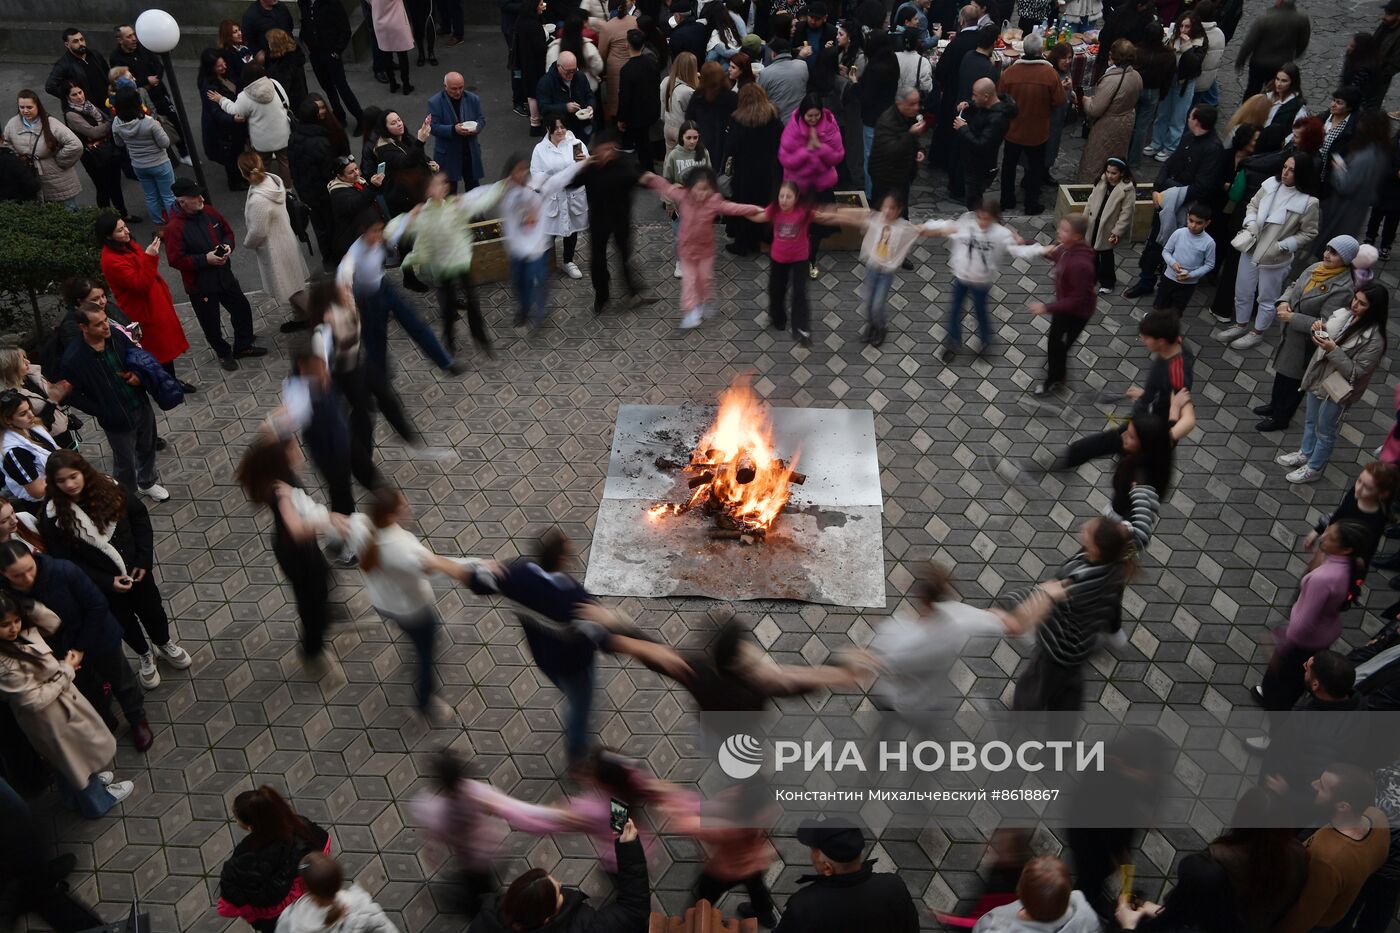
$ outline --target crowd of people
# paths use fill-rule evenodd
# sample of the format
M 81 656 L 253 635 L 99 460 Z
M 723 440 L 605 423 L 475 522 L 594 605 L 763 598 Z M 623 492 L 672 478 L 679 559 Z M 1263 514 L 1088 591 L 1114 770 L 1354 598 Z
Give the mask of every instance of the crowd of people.
M 1374 31 L 1356 33 L 1330 74 L 1305 74 L 1298 63 L 1314 38 L 1310 17 L 1291 0 L 1274 0 L 1239 38 L 1240 0 L 1017 0 L 1013 3 L 745 0 L 501 0 L 511 105 L 534 148 L 512 155 L 493 182 L 481 157 L 486 111 L 460 72 L 448 71 L 424 103 L 410 105 L 412 51 L 421 69 L 462 40 L 462 0 L 364 0 L 375 77 L 404 102 L 362 106 L 344 71 L 351 27 L 341 0 L 298 0 L 255 0 L 199 58 L 200 138 L 186 138 L 157 58 L 122 24 L 106 59 L 73 27 L 42 89 L 22 89 L 0 145 L 0 190 L 9 198 L 79 207 L 82 165 L 102 211 L 93 230 L 103 278 L 63 282 L 61 321 L 39 345 L 0 349 L 0 689 L 21 743 L 79 815 L 97 820 L 136 790 L 113 771 L 119 707 L 139 752 L 158 741 L 143 709 L 164 668 L 191 668 L 160 591 L 150 508 L 171 498 L 160 482 L 158 415 L 200 388 L 176 374 L 189 345 L 162 262 L 178 274 L 205 342 L 226 372 L 265 354 L 232 254 L 252 250 L 262 291 L 285 311 L 291 350 L 281 403 L 241 458 L 234 477 L 252 504 L 271 513 L 271 550 L 295 597 L 302 660 L 314 674 L 334 663 L 332 568 L 358 573 L 375 613 L 412 645 L 415 709 L 432 728 L 461 728 L 437 690 L 438 582 L 515 605 L 533 661 L 562 695 L 568 798 L 549 806 L 509 797 L 446 752 L 434 760 L 434 786 L 412 802 L 420 832 L 449 855 L 470 931 L 643 931 L 651 907 L 648 856 L 657 832 L 693 836 L 706 856 L 695 898 L 747 891 L 734 912 L 786 933 L 919 929 L 920 912 L 898 875 L 874 871 L 864 830 L 832 819 L 797 832 L 815 871 L 779 911 L 767 886 L 777 853 L 764 828 L 765 805 L 737 787 L 706 799 L 599 745 L 591 724 L 597 655 L 627 656 L 685 689 L 701 711 L 753 711 L 820 688 L 868 691 L 880 709 L 908 713 L 956 708 L 955 662 L 974 637 L 1033 639 L 1010 704 L 1018 711 L 1080 711 L 1094 654 L 1123 637 L 1123 600 L 1175 485 L 1175 450 L 1197 427 L 1187 331 L 1203 313 L 1233 361 L 1267 343 L 1274 372 L 1256 429 L 1284 433 L 1303 409 L 1301 436 L 1276 461 L 1290 484 L 1322 479 L 1349 409 L 1364 400 L 1388 348 L 1389 289 L 1376 280 L 1400 226 L 1400 140 L 1383 105 L 1400 64 L 1400 0 L 1387 0 Z M 812 667 L 772 664 L 741 619 L 722 617 L 706 648 L 679 650 L 601 603 L 570 575 L 571 541 L 555 530 L 515 562 L 435 554 L 414 532 L 410 502 L 376 466 L 375 412 L 419 459 L 453 455 L 425 444 L 393 382 L 390 318 L 448 375 L 467 369 L 456 326 L 463 311 L 477 355 L 497 355 L 473 270 L 474 220 L 500 218 L 518 328 L 546 324 L 552 276 L 582 279 L 585 250 L 596 315 L 613 306 L 611 241 L 630 308 L 658 303 L 660 289 L 633 262 L 637 191 L 651 191 L 669 216 L 683 330 L 715 316 L 718 245 L 743 263 L 768 252 L 768 322 L 804 352 L 819 340 L 808 283 L 837 273 L 821 247 L 841 226 L 860 232 L 860 340 L 878 351 L 898 322 L 890 301 L 922 240 L 946 242 L 949 301 L 941 362 L 959 364 L 964 304 L 972 302 L 979 357 L 996 350 L 995 287 L 1021 261 L 1053 276 L 1053 298 L 1024 308 L 1045 321 L 1045 367 L 1033 395 L 1062 394 L 1076 342 L 1119 282 L 1118 255 L 1146 232 L 1124 299 L 1152 299 L 1136 326 L 1145 356 L 1126 425 L 1076 439 L 1045 468 L 1056 472 L 1111 457 L 1105 512 L 1080 526 L 1077 551 L 1033 586 L 1007 589 L 989 609 L 958 602 L 948 570 L 930 564 L 867 648 Z M 949 919 L 982 931 L 1383 931 L 1393 923 L 1400 892 L 1400 767 L 1343 726 L 1309 737 L 1313 761 L 1284 760 L 1273 750 L 1296 724 L 1287 711 L 1400 710 L 1400 602 L 1368 644 L 1343 652 L 1342 621 L 1374 566 L 1400 570 L 1400 554 L 1377 558 L 1383 541 L 1399 536 L 1400 416 L 1337 507 L 1299 538 L 1310 563 L 1253 694 L 1273 719 L 1247 746 L 1263 763 L 1228 832 L 1182 862 L 1161 905 L 1105 884 L 1130 851 L 1133 831 L 1069 832 L 1067 859 L 1031 855 L 1027 838 L 998 834 L 995 871 L 971 916 Z M 393 930 L 391 921 L 334 859 L 335 831 L 303 817 L 275 788 L 261 785 L 232 800 L 242 838 L 221 869 L 217 912 L 268 931 Z M 539 868 L 496 891 L 495 865 L 510 831 L 584 834 L 617 884 L 616 900 L 599 909 Z M 30 888 L 13 903 L 42 909 L 71 862 L 4 853 L 0 861 Z M 1085 185 L 1083 209 L 1058 219 L 1050 244 L 1025 239 L 1012 220 L 1040 216 L 1060 180 Z M 224 167 L 224 188 L 245 198 L 241 239 L 202 185 L 178 173 L 197 154 Z M 1262 828 L 1284 798 L 1314 797 L 1318 819 L 1299 831 Z M 966 205 L 960 216 L 910 219 L 916 181 Z M 78 451 L 89 417 L 106 436 L 109 476 Z M 1238 108 L 1222 109 L 1221 71 L 1233 62 L 1245 85 Z M 4 822 L 28 826 L 27 806 L 0 783 Z M 1082 127 L 1086 141 L 1074 168 L 1059 157 L 1064 135 Z M 440 334 L 405 291 L 436 293 Z M 146 216 L 129 211 L 124 180 L 140 184 Z M 303 471 L 303 450 L 327 491 L 323 505 Z

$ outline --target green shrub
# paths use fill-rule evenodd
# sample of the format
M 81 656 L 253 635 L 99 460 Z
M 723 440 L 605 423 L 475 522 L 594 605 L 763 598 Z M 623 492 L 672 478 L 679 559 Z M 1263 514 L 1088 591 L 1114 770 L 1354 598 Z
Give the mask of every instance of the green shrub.
M 73 275 L 98 276 L 100 252 L 94 240 L 94 222 L 100 212 L 94 208 L 71 212 L 60 204 L 0 202 L 0 331 L 13 332 L 31 327 L 35 338 L 42 336 L 46 329 L 40 307 L 41 299 L 53 295 L 64 280 Z M 26 314 L 32 315 L 32 324 L 24 324 Z

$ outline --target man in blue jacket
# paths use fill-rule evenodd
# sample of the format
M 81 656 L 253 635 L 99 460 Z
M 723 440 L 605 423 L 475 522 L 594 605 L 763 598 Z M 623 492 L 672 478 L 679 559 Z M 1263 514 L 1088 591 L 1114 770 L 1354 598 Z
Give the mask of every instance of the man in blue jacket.
M 111 612 L 107 599 L 86 574 L 70 561 L 33 553 L 19 541 L 11 540 L 0 545 L 0 573 L 4 588 L 23 600 L 41 603 L 60 617 L 59 629 L 46 639 L 57 658 L 73 649 L 83 654 L 76 685 L 97 711 L 111 724 L 104 684 L 109 685 L 131 728 L 134 745 L 143 753 L 153 745 L 153 734 L 146 716 L 142 689 L 122 650 L 122 628 Z
M 156 463 L 156 423 L 151 401 L 138 376 L 126 363 L 133 345 L 124 335 L 111 329 L 105 310 L 85 304 L 77 309 L 80 339 L 69 343 L 63 355 L 62 372 L 73 388 L 65 401 L 94 417 L 105 432 L 113 458 L 113 475 L 129 492 L 136 490 L 157 502 L 168 500 L 169 492 L 159 484 Z
M 443 89 L 428 100 L 428 110 L 431 121 L 430 131 L 434 139 L 434 158 L 448 179 L 451 193 L 456 194 L 459 181 L 463 183 L 463 190 L 473 190 L 484 175 L 479 139 L 480 134 L 485 124 L 484 112 L 478 95 L 466 91 L 463 75 L 454 71 L 444 75 Z

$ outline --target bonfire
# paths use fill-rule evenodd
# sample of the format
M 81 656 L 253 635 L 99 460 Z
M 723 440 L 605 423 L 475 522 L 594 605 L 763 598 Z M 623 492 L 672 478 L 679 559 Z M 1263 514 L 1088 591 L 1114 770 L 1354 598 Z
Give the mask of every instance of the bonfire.
M 718 413 L 685 464 L 658 457 L 657 466 L 663 469 L 679 469 L 688 475 L 689 498 L 683 503 L 660 503 L 648 511 L 652 519 L 699 509 L 712 516 L 717 527 L 708 534 L 712 538 L 737 539 L 749 544 L 764 536 L 772 527 L 789 498 L 791 485 L 804 483 L 805 476 L 795 471 L 796 455 L 790 462 L 777 457 L 772 442 L 772 425 L 764 406 L 744 377 L 739 379 L 721 394 Z

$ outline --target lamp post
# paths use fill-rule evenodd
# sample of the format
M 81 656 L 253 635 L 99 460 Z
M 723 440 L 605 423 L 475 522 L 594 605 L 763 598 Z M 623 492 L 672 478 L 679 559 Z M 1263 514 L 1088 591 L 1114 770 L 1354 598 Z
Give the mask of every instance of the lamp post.
M 208 192 L 208 186 L 204 174 L 202 164 L 186 113 L 175 69 L 169 53 L 179 44 L 180 28 L 173 16 L 160 9 L 148 9 L 140 14 L 133 25 L 138 41 L 149 50 L 160 56 L 170 87 L 180 125 L 180 130 L 185 140 L 196 178 L 202 189 Z

